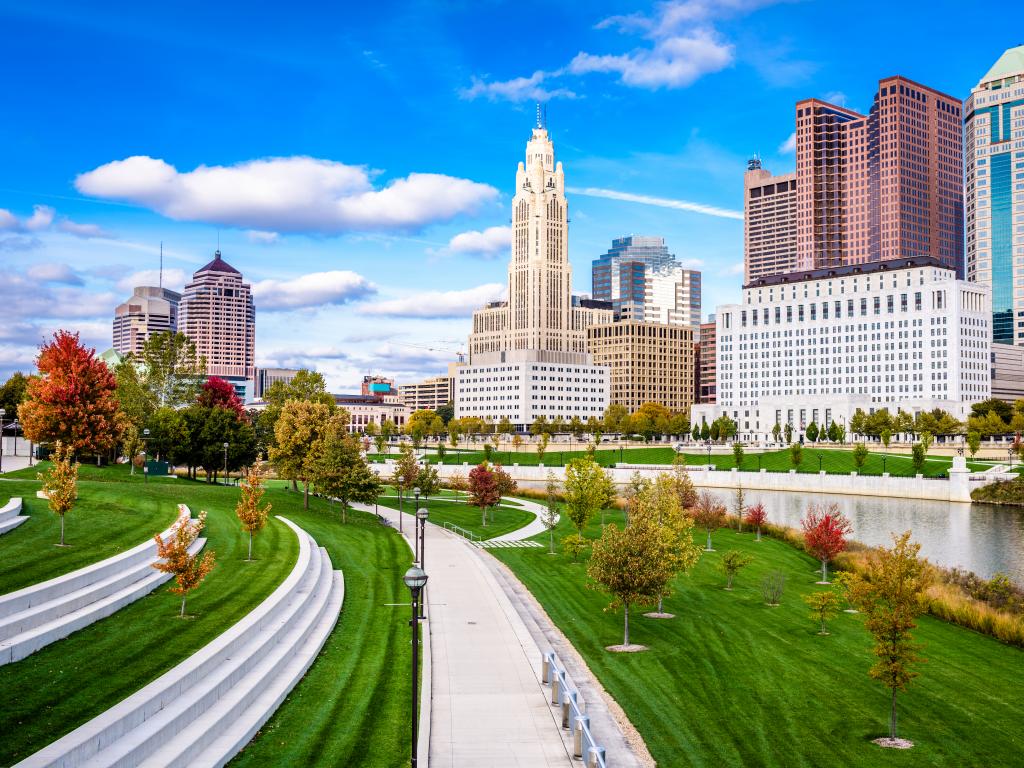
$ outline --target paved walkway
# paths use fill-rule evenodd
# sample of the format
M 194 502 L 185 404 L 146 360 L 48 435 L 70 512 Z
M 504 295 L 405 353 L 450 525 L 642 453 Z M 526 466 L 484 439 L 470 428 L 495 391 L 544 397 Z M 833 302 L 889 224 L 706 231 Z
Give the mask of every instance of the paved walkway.
M 430 763 L 432 768 L 461 768 L 465 766 L 503 768 L 540 768 L 573 765 L 563 740 L 561 727 L 539 678 L 541 652 L 503 590 L 482 559 L 488 556 L 439 526 L 428 525 L 426 535 L 425 569 L 430 577 L 427 592 L 431 663 Z M 398 511 L 380 507 L 379 512 L 397 525 Z M 413 518 L 406 514 L 403 527 L 410 532 Z

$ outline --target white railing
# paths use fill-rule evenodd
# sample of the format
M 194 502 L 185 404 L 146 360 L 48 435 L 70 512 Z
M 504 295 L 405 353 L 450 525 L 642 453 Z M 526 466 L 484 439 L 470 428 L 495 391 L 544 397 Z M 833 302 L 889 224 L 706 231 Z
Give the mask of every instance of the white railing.
M 481 540 L 481 537 L 469 530 L 463 528 L 451 522 L 444 522 L 443 527 L 456 533 L 459 535 L 472 541 L 476 541 Z
M 569 730 L 575 758 L 583 758 L 586 768 L 607 768 L 605 749 L 597 744 L 590 729 L 590 721 L 579 700 L 579 694 L 569 683 L 567 673 L 554 651 L 547 651 L 542 660 L 542 677 L 544 684 L 549 685 L 551 690 L 551 705 L 560 706 L 562 715 L 562 727 Z

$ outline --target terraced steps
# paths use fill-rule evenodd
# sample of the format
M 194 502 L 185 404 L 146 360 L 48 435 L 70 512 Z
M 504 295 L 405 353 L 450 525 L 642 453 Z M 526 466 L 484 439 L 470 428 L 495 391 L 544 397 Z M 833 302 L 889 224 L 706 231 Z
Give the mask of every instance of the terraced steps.
M 345 596 L 342 572 L 332 570 L 329 555 L 307 534 L 284 517 L 278 518 L 294 530 L 300 541 L 298 561 L 284 582 L 256 609 L 195 654 L 119 704 L 18 764 L 20 768 L 51 766 L 167 766 L 222 766 L 241 750 L 276 709 L 313 662 L 336 623 Z
M 21 514 L 22 508 L 22 501 L 21 497 L 11 498 L 7 504 L 0 508 L 0 535 L 8 532 L 19 526 L 28 519 L 28 516 Z
M 144 596 L 169 579 L 171 575 L 151 568 L 157 560 L 156 542 L 150 540 L 118 555 L 64 575 L 5 595 L 0 596 L 0 665 L 15 662 L 60 639 L 111 614 Z M 191 514 L 187 506 L 179 505 L 179 520 L 191 518 Z M 200 537 L 189 550 L 194 553 L 204 546 L 206 539 Z M 173 526 L 160 535 L 165 541 L 174 534 Z

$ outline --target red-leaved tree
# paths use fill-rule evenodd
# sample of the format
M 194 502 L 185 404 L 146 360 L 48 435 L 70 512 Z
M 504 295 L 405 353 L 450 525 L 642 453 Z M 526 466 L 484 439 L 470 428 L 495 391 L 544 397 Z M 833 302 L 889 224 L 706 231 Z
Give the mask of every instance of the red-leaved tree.
M 837 504 L 823 505 L 811 504 L 801 522 L 806 550 L 813 556 L 821 561 L 822 577 L 820 584 L 828 584 L 827 575 L 827 565 L 836 555 L 845 550 L 847 542 L 846 537 L 852 530 L 851 522 L 842 515 Z
M 482 512 L 482 525 L 487 526 L 487 509 L 499 503 L 500 495 L 497 479 L 494 472 L 485 464 L 481 464 L 470 471 L 468 478 L 469 486 L 470 503 L 480 508 Z
M 756 540 L 761 541 L 761 526 L 767 521 L 767 513 L 763 504 L 759 503 L 758 504 L 747 507 L 745 518 L 746 522 L 751 526 L 756 528 Z
M 80 343 L 78 334 L 60 330 L 55 333 L 53 340 L 42 345 L 37 361 L 39 375 L 30 378 L 25 399 L 19 409 L 19 416 L 25 437 L 37 443 L 53 443 L 59 441 L 74 454 L 82 452 L 100 452 L 110 449 L 116 444 L 119 432 L 118 407 L 115 376 L 105 363 L 96 357 L 94 349 L 87 349 Z
M 222 378 L 210 377 L 202 386 L 197 398 L 199 405 L 207 408 L 220 407 L 235 413 L 240 420 L 247 420 L 243 402 L 238 396 L 232 384 Z

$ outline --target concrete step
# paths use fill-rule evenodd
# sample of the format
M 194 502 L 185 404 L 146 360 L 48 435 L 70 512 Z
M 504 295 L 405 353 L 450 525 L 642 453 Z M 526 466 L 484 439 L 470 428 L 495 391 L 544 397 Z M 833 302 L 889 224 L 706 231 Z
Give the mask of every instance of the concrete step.
M 19 497 L 12 497 L 7 504 L 0 508 L 0 523 L 11 518 L 16 517 L 21 515 L 22 507 L 22 499 Z
M 0 535 L 8 532 L 16 528 L 29 519 L 28 516 L 16 516 L 4 519 L 0 524 Z
M 18 766 L 219 766 L 225 764 L 248 742 L 305 673 L 336 624 L 345 593 L 341 573 L 332 570 L 329 556 L 303 531 L 285 518 L 279 518 L 295 531 L 301 547 L 296 565 L 282 584 L 252 612 L 198 652 L 116 706 L 22 762 Z

